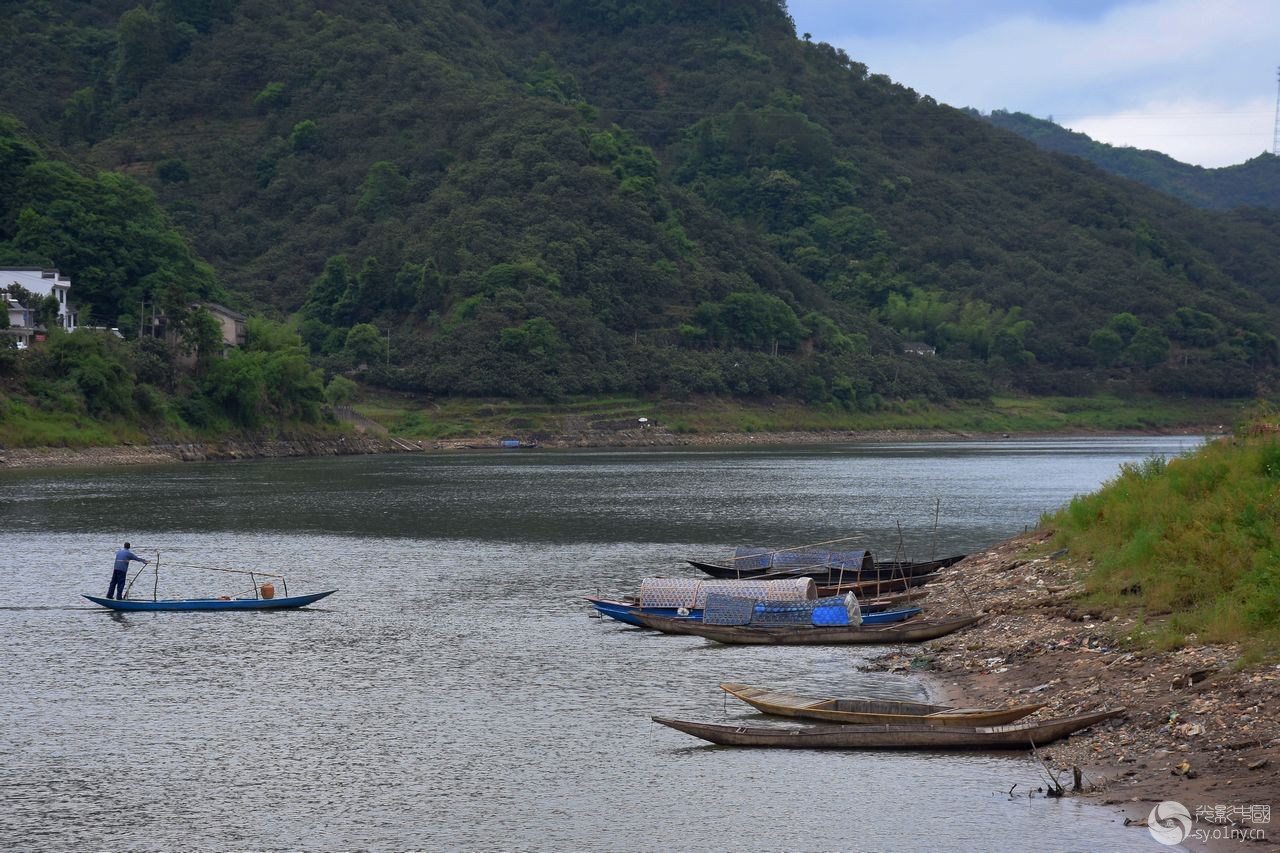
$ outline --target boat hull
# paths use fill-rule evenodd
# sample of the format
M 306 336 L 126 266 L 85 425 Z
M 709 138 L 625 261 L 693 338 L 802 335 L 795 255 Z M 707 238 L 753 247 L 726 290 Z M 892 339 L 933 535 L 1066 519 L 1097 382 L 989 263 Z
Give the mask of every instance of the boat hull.
M 718 745 L 811 749 L 1024 749 L 1043 746 L 1100 722 L 1122 715 L 1124 708 L 1059 718 L 1038 723 L 980 727 L 940 727 L 920 725 L 832 725 L 802 727 L 741 726 L 695 722 L 654 716 L 653 721 Z
M 642 626 L 665 633 L 691 635 L 730 645 L 809 645 L 888 644 L 908 642 L 921 642 L 948 635 L 978 622 L 983 616 L 969 616 L 946 620 L 909 622 L 878 627 L 865 627 L 859 626 L 760 628 L 745 626 L 730 626 L 710 625 L 694 620 L 678 620 L 652 616 L 633 609 L 630 613 Z
M 788 692 L 763 689 L 735 683 L 722 683 L 721 689 L 766 714 L 831 723 L 865 725 L 989 726 L 1010 724 L 1042 708 L 1042 704 L 1023 705 L 1004 709 L 962 709 L 922 703 L 868 699 L 825 699 L 805 696 Z
M 584 598 L 602 615 L 638 627 L 646 627 L 633 613 L 638 612 L 650 616 L 658 616 L 680 621 L 702 621 L 703 610 L 685 608 L 687 614 L 680 614 L 678 608 L 641 607 L 632 602 L 587 596 Z M 918 607 L 910 607 L 893 608 L 873 604 L 869 607 L 864 605 L 863 612 L 863 624 L 870 625 L 902 622 L 917 616 L 922 610 Z
M 920 562 L 905 562 L 875 563 L 873 567 L 837 569 L 831 569 L 825 566 L 785 568 L 781 569 L 761 568 L 744 569 L 692 560 L 685 561 L 710 576 L 721 579 L 773 579 L 803 577 L 812 577 L 820 583 L 831 584 L 910 578 L 930 574 L 953 565 L 963 559 L 967 555 L 956 555 L 949 557 Z
M 88 595 L 82 596 L 94 603 L 113 610 L 129 612 L 156 611 L 230 611 L 296 609 L 312 604 L 332 594 L 338 590 L 330 590 L 306 595 L 267 599 L 186 599 L 153 601 L 141 600 L 120 600 Z

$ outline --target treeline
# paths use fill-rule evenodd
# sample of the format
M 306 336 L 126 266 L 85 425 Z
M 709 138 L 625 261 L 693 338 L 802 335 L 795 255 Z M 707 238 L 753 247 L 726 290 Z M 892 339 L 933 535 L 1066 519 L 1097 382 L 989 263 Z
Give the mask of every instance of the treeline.
M 22 352 L 0 346 L 0 435 L 23 444 L 102 443 L 91 437 L 93 426 L 117 424 L 155 437 L 210 436 L 242 431 L 277 434 L 334 423 L 323 407 L 348 403 L 356 392 L 355 382 L 338 374 L 325 386 L 322 371 L 310 364 L 307 352 L 296 334 L 268 320 L 250 319 L 247 346 L 222 353 L 221 340 L 215 337 L 202 351 L 189 349 L 185 343 L 142 337 L 127 341 L 108 331 L 83 328 L 70 333 L 50 328 L 47 340 Z M 82 438 L 73 433 L 79 427 L 87 430 Z
M 772 0 L 635 3 L 598 0 L 357 2 L 340 6 L 246 0 L 213 3 L 85 4 L 20 2 L 1 30 L 10 45 L 38 43 L 31 69 L 0 69 L 0 94 L 43 139 L 58 139 L 72 155 L 141 179 L 234 292 L 291 322 L 318 365 L 330 373 L 361 368 L 371 382 L 431 394 L 558 397 L 591 393 L 787 395 L 834 407 L 876 408 L 884 399 L 982 397 L 995 388 L 1076 394 L 1125 389 L 1242 397 L 1274 387 L 1280 243 L 1272 213 L 1209 214 L 1061 158 L 893 83 L 833 47 L 797 37 L 783 4 Z M 104 277 L 98 302 L 125 328 L 138 293 L 160 294 L 171 280 L 204 297 L 217 291 L 207 268 L 174 254 L 165 268 Z M 49 259 L 78 279 L 82 272 L 48 246 Z M 931 346 L 937 356 L 905 354 L 907 343 Z M 49 199 L 28 206 L 41 217 Z

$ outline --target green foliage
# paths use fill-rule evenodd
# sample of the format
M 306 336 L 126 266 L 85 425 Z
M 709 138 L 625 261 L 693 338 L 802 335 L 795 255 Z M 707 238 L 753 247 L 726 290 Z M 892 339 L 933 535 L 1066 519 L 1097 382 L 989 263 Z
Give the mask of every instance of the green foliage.
M 186 165 L 180 158 L 171 158 L 160 162 L 156 168 L 156 177 L 164 183 L 178 183 L 188 181 L 191 177 L 190 172 Z
M 390 161 L 379 161 L 372 166 L 361 187 L 361 193 L 356 205 L 356 212 L 370 219 L 379 219 L 391 215 L 408 186 L 408 182 Z
M 346 376 L 335 375 L 324 389 L 325 400 L 332 406 L 343 406 L 350 405 L 356 397 L 358 390 L 357 384 Z
M 1204 642 L 1242 642 L 1252 653 L 1272 658 L 1280 654 L 1280 514 L 1274 482 L 1280 467 L 1280 450 L 1271 424 L 1262 423 L 1235 440 L 1212 442 L 1190 456 L 1123 466 L 1121 474 L 1094 494 L 1077 498 L 1047 522 L 1058 529 L 1058 542 L 1096 565 L 1086 581 L 1094 602 L 1108 607 L 1141 608 L 1150 617 L 1167 617 L 1162 642 L 1176 645 L 1192 631 Z
M 0 263 L 56 265 L 75 280 L 74 300 L 92 305 L 96 322 L 136 329 L 138 304 L 219 297 L 214 277 L 158 212 L 156 198 L 242 299 L 280 316 L 297 315 L 297 333 L 328 371 L 347 369 L 351 329 L 371 323 L 397 343 L 368 382 L 436 395 L 781 394 L 854 409 L 909 399 L 981 398 L 993 383 L 1045 393 L 1087 394 L 1104 382 L 1170 394 L 1250 394 L 1276 384 L 1280 349 L 1272 331 L 1280 317 L 1280 221 L 1265 211 L 1207 215 L 1054 156 L 876 75 L 832 46 L 799 40 L 780 1 L 504 0 L 273 6 L 257 0 L 171 0 L 142 6 L 18 2 L 0 36 L 13 56 L 37 46 L 40 61 L 0 69 L 0 101 L 33 129 L 0 128 Z M 98 176 L 47 159 L 32 139 L 63 140 L 74 155 L 112 171 Z M 938 359 L 899 356 L 904 338 L 933 343 Z M 1119 349 L 1090 341 L 1103 328 L 1120 337 Z M 149 181 L 154 198 L 123 174 Z
M 269 83 L 253 97 L 253 106 L 261 112 L 267 112 L 284 105 L 287 101 L 286 86 L 281 82 L 275 81 Z
M 88 178 L 62 163 L 46 159 L 36 148 L 25 141 L 15 123 L 0 118 L 0 191 L 0 243 L 0 263 L 7 256 L 22 265 L 53 265 L 73 278 L 73 301 L 93 306 L 99 324 L 114 325 L 127 306 L 155 300 L 168 291 L 173 302 L 220 296 L 211 267 L 199 260 L 168 222 L 151 192 L 129 178 L 108 171 Z
M 346 337 L 344 348 L 344 353 L 353 365 L 362 365 L 375 364 L 384 360 L 387 354 L 387 341 L 377 327 L 371 324 L 357 324 L 351 328 Z
M 302 153 L 312 150 L 320 144 L 320 132 L 319 127 L 314 121 L 307 119 L 294 124 L 289 140 L 289 148 L 295 153 Z

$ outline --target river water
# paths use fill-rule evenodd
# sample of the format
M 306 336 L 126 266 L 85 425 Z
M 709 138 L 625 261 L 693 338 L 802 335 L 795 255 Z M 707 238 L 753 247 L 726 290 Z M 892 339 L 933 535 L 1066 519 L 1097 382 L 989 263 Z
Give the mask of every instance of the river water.
M 496 452 L 0 473 L 0 544 L 8 570 L 0 574 L 0 804 L 0 849 L 142 849 L 892 850 L 1167 850 L 1101 806 L 1024 796 L 1044 782 L 1026 756 L 788 751 L 716 748 L 650 722 L 652 713 L 713 720 L 750 717 L 747 706 L 724 701 L 718 682 L 736 681 L 838 695 L 922 698 L 926 687 L 916 678 L 858 671 L 873 648 L 724 648 L 693 638 L 664 637 L 587 617 L 583 594 L 632 591 L 647 574 L 686 575 L 685 556 L 723 557 L 733 544 L 796 545 L 848 537 L 886 559 L 973 551 L 1021 531 L 1045 512 L 1113 477 L 1122 463 L 1190 450 L 1191 438 L 1110 438 L 853 445 L 738 451 Z M 114 550 L 126 538 L 146 557 L 160 552 L 160 574 L 141 573 L 133 597 L 236 594 L 247 585 L 195 566 L 288 570 L 291 593 L 337 588 L 339 593 L 309 611 L 234 614 L 109 614 L 78 597 L 105 592 Z

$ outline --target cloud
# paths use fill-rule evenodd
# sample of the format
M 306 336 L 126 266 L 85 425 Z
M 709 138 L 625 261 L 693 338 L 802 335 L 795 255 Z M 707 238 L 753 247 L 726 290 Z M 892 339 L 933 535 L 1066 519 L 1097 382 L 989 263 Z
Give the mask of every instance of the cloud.
M 1159 150 L 1181 161 L 1211 167 L 1239 163 L 1271 149 L 1274 126 L 1274 101 L 1268 97 L 1241 102 L 1214 102 L 1192 99 L 1151 102 L 1136 110 L 1110 115 L 1080 116 L 1054 116 L 1058 123 L 1084 133 L 1096 140 L 1114 145 Z
M 1090 15 L 1066 16 L 1061 5 L 1044 1 L 1022 5 L 997 3 L 998 15 L 976 13 L 946 29 L 890 29 L 883 19 L 877 31 L 823 34 L 815 21 L 807 21 L 816 37 L 844 48 L 854 58 L 908 86 L 956 106 L 1019 110 L 1038 115 L 1075 116 L 1071 126 L 1108 133 L 1109 141 L 1168 151 L 1204 164 L 1220 165 L 1245 159 L 1271 147 L 1270 123 L 1256 115 L 1206 122 L 1204 113 L 1267 112 L 1263 102 L 1274 97 L 1275 45 L 1280 39 L 1280 4 L 1270 0 L 1133 0 L 1109 7 L 1093 2 Z M 904 16 L 925 14 L 931 6 L 926 0 L 909 0 L 899 9 Z M 1176 120 L 1175 113 L 1196 113 Z M 856 22 L 832 20 L 845 27 Z

